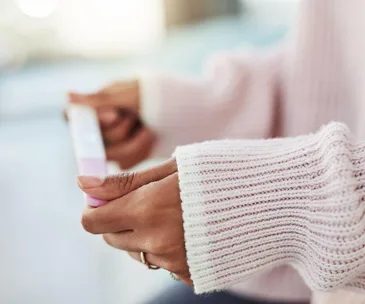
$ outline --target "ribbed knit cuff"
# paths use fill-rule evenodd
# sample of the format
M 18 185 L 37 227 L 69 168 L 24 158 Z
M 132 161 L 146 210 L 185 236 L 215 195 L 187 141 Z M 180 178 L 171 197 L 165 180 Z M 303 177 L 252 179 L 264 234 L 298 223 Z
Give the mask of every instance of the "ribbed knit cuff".
M 364 269 L 365 242 L 364 233 L 365 223 L 362 216 L 365 207 L 362 203 L 364 196 L 363 164 L 365 147 L 352 145 L 346 126 L 333 122 L 316 134 L 294 138 L 252 141 L 238 140 L 214 141 L 180 147 L 176 151 L 179 175 L 188 263 L 196 293 L 202 293 L 226 288 L 259 273 L 284 264 L 289 264 L 296 268 L 310 287 L 316 290 L 328 290 L 342 286 L 365 287 L 365 282 L 359 275 Z

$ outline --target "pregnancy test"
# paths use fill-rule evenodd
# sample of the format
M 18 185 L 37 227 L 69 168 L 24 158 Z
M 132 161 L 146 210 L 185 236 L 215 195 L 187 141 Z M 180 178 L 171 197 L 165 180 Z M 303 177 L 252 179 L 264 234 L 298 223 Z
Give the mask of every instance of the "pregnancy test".
M 92 176 L 105 177 L 107 174 L 107 164 L 105 151 L 97 115 L 95 110 L 87 106 L 81 105 L 70 105 L 67 111 L 72 139 L 77 161 L 79 175 L 86 176 Z M 86 203 L 93 207 L 99 207 L 105 204 L 106 202 L 92 197 L 84 193 Z

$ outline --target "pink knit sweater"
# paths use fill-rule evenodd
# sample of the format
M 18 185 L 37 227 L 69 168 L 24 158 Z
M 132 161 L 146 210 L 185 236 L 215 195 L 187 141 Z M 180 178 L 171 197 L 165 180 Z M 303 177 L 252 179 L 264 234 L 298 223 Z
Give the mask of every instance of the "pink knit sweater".
M 178 146 L 175 152 L 178 163 L 188 263 L 197 293 L 229 288 L 254 296 L 285 300 L 302 300 L 310 298 L 310 290 L 331 290 L 341 288 L 365 289 L 365 141 L 365 92 L 365 0 L 303 0 L 297 25 L 289 42 L 279 50 L 263 53 L 257 51 L 249 53 L 229 52 L 216 56 L 211 62 L 206 75 L 200 79 L 186 79 L 160 75 L 145 77 L 142 82 L 143 103 L 142 108 L 145 121 L 157 133 L 159 140 L 155 153 L 168 155 Z M 190 145 L 190 143 L 214 140 Z M 278 136 L 282 139 L 269 139 Z

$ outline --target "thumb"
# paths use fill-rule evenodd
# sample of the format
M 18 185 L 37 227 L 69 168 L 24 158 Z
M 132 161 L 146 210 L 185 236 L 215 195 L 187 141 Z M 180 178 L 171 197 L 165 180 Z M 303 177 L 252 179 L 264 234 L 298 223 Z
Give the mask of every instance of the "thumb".
M 114 200 L 123 196 L 147 184 L 158 181 L 176 172 L 177 172 L 177 166 L 175 158 L 168 161 L 158 166 L 137 172 L 127 172 L 102 178 L 93 176 L 78 176 L 78 184 L 82 191 L 94 198 L 106 201 Z

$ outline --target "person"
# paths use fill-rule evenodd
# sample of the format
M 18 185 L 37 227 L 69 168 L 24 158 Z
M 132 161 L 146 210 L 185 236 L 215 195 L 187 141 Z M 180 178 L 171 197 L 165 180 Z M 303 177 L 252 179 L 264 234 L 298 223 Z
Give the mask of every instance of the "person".
M 70 102 L 87 104 L 98 109 L 109 159 L 118 162 L 122 168 L 129 168 L 150 156 L 175 156 L 166 163 L 147 169 L 104 178 L 82 176 L 77 179 L 82 190 L 92 196 L 110 202 L 99 209 L 85 208 L 82 218 L 83 228 L 94 234 L 103 234 L 105 241 L 112 246 L 127 251 L 136 260 L 168 270 L 182 281 L 193 287 L 196 294 L 225 290 L 260 301 L 296 302 L 309 301 L 312 291 L 333 291 L 342 289 L 365 290 L 365 186 L 365 70 L 365 21 L 363 17 L 365 2 L 361 0 L 302 0 L 297 26 L 288 41 L 279 48 L 268 51 L 226 52 L 213 57 L 204 76 L 198 80 L 159 74 L 143 76 L 137 81 L 117 83 L 93 94 L 86 95 L 70 93 Z M 136 116 L 144 123 L 135 128 Z M 121 110 L 132 114 L 120 115 Z

